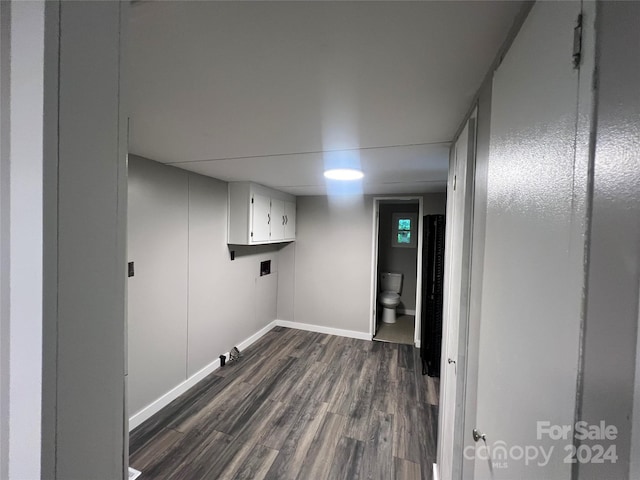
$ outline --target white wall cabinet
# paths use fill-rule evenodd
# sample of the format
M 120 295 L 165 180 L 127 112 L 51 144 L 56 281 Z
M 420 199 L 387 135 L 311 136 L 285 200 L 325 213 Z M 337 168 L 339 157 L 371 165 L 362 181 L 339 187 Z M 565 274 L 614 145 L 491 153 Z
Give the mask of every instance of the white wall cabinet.
M 296 223 L 296 200 L 294 196 L 250 182 L 233 182 L 229 184 L 228 221 L 228 244 L 251 245 L 295 241 Z

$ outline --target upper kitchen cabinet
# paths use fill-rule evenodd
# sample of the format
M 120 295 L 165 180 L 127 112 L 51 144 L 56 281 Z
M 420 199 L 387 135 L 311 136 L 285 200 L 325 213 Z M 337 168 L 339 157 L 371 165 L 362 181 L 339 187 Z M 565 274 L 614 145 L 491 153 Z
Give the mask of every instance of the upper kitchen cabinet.
M 251 245 L 294 241 L 296 228 L 296 200 L 294 196 L 250 182 L 231 182 L 228 187 L 228 244 Z

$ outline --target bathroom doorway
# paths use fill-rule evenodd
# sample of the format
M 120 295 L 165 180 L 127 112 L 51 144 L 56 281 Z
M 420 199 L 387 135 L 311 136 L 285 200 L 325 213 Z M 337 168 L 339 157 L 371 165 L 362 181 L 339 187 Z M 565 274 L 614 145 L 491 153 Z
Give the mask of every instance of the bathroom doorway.
M 409 196 L 407 197 L 380 197 L 374 199 L 374 224 L 372 270 L 372 301 L 371 335 L 373 340 L 393 343 L 410 344 L 419 347 L 420 340 L 420 326 L 422 267 L 422 238 L 423 200 L 422 196 Z M 385 291 L 383 281 L 386 286 L 389 290 Z

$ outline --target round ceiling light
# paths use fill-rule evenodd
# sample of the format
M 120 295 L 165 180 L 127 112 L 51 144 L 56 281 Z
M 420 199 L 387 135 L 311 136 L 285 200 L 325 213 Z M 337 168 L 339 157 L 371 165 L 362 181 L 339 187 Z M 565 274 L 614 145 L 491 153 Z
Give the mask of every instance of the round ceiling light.
M 345 180 L 343 181 L 357 180 L 363 178 L 364 174 L 361 170 L 353 169 L 344 169 L 332 169 L 324 171 L 324 176 L 329 179 L 334 180 Z

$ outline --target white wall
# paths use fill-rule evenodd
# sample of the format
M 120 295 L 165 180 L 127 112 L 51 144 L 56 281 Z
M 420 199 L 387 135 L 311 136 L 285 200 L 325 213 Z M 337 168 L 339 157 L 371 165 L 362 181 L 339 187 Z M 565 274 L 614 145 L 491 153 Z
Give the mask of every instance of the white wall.
M 126 186 L 126 113 L 121 103 L 124 93 L 121 71 L 122 52 L 121 44 L 126 28 L 127 3 L 117 2 L 59 2 L 59 10 L 48 5 L 47 21 L 60 22 L 59 50 L 49 73 L 60 84 L 45 107 L 45 119 L 54 126 L 57 118 L 57 149 L 47 163 L 46 180 L 45 225 L 50 228 L 53 217 L 57 220 L 57 231 L 47 228 L 45 240 L 50 248 L 45 250 L 45 286 L 51 285 L 51 290 L 45 291 L 46 313 L 44 374 L 49 378 L 52 364 L 57 366 L 55 392 L 46 391 L 43 416 L 55 415 L 55 443 L 45 436 L 43 440 L 44 454 L 55 452 L 55 478 L 86 478 L 89 472 L 95 478 L 118 478 L 123 474 L 125 418 L 124 405 L 124 358 Z M 53 343 L 56 351 L 55 361 L 49 357 Z M 43 478 L 53 478 L 51 472 L 43 470 Z M 47 48 L 56 44 L 54 39 L 47 39 Z
M 618 458 L 615 463 L 585 463 L 578 466 L 579 478 L 584 479 L 619 478 L 638 478 L 637 470 L 629 477 L 630 452 L 632 433 L 638 434 L 638 412 L 633 410 L 634 381 L 638 319 L 638 296 L 640 285 L 640 32 L 640 4 L 636 2 L 602 2 L 598 14 L 598 98 L 590 247 L 583 364 L 582 419 L 593 424 L 603 421 L 618 428 L 618 437 L 613 441 L 602 440 L 583 443 L 607 446 L 615 444 Z
M 310 196 L 297 198 L 297 241 L 281 251 L 280 273 L 281 277 L 278 294 L 278 319 L 369 334 L 371 309 L 371 275 L 373 220 L 373 196 L 314 197 Z M 444 193 L 424 194 L 424 214 L 443 213 L 446 197 Z
M 2 213 L 2 322 L 0 332 L 1 371 L 0 404 L 2 417 L 0 478 L 40 478 L 42 369 L 43 289 L 43 193 L 42 183 L 44 163 L 43 114 L 45 84 L 44 79 L 44 2 L 15 3 L 3 2 L 2 7 Z
M 280 273 L 278 277 L 277 314 L 277 318 L 281 320 L 287 320 L 292 321 L 295 317 L 295 277 L 296 241 L 284 246 L 279 253 L 278 265 Z M 297 206 L 297 212 L 299 212 L 299 206 Z
M 372 216 L 373 199 L 368 196 L 336 197 L 297 197 L 297 236 L 295 250 L 295 284 L 294 321 L 366 333 L 369 329 L 370 307 Z
M 10 239 L 9 235 L 10 215 L 10 162 L 8 151 L 10 132 L 8 125 L 8 118 L 10 99 L 8 93 L 8 86 L 11 78 L 10 73 L 10 2 L 0 2 L 0 265 L 4 266 L 10 263 Z M 9 298 L 10 292 L 9 283 L 10 279 L 9 270 L 3 266 L 0 270 L 0 477 L 8 478 L 9 414 L 9 380 L 10 376 L 9 365 L 9 337 L 10 319 Z
M 127 27 L 121 23 L 128 6 L 125 2 L 45 2 L 2 2 L 2 126 L 2 306 L 2 443 L 0 477 L 11 479 L 60 478 L 121 478 L 124 473 L 124 218 L 125 191 L 122 187 L 126 131 L 121 102 L 123 94 L 120 64 L 122 51 L 120 41 Z M 6 281 L 10 282 L 11 308 L 6 305 Z
M 234 246 L 236 257 L 232 262 L 227 244 L 227 183 L 131 155 L 129 162 L 129 199 L 128 258 L 135 263 L 135 276 L 129 279 L 128 297 L 129 349 L 129 414 L 133 415 L 217 359 L 222 354 L 260 330 L 276 318 L 277 302 L 279 245 L 246 247 Z M 271 275 L 259 277 L 259 262 L 268 259 L 272 262 Z
M 156 163 L 129 156 L 128 206 L 128 261 L 134 261 L 135 276 L 128 279 L 128 401 L 130 414 L 135 412 L 171 389 L 185 379 L 187 358 L 188 256 L 189 231 L 188 204 L 189 197 L 187 172 L 170 170 Z

